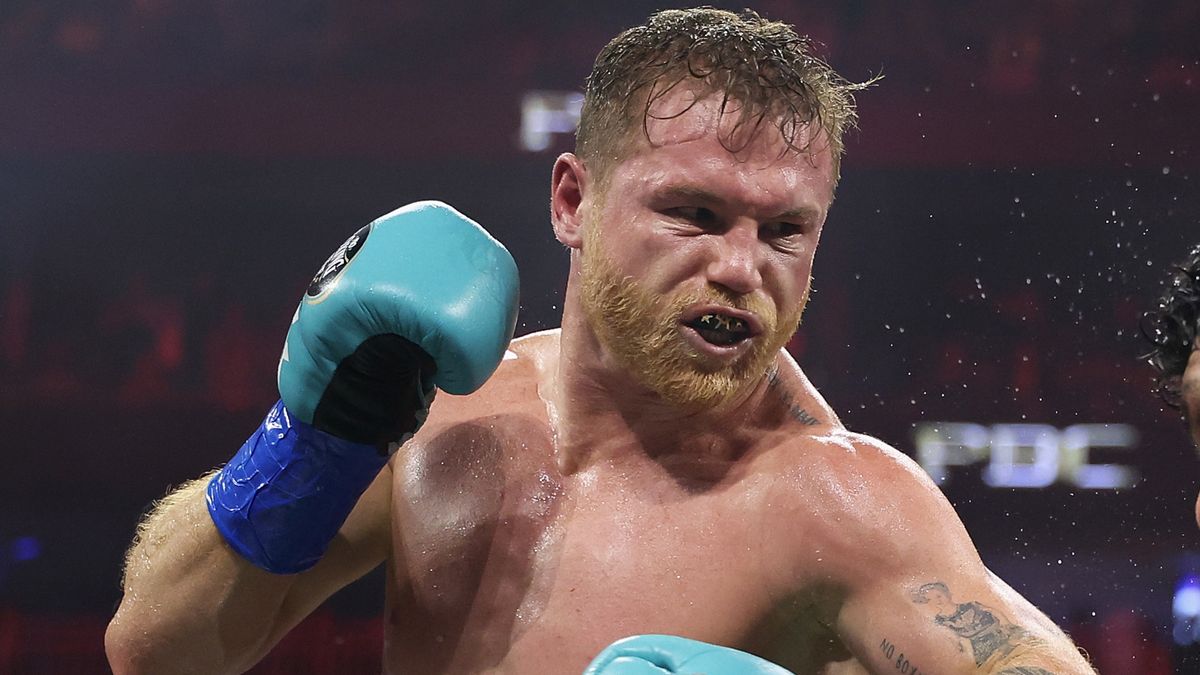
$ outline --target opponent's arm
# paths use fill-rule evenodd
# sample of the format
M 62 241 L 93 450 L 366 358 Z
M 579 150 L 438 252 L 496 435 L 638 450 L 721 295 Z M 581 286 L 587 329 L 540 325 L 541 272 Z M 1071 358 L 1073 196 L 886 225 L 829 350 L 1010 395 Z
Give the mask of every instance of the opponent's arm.
M 835 630 L 863 665 L 879 675 L 938 675 L 956 673 L 1004 675 L 1093 675 L 1093 670 L 1065 634 L 1027 600 L 986 569 L 957 514 L 920 468 L 905 458 L 894 463 L 888 492 L 901 496 L 868 536 L 874 549 L 868 563 L 855 572 L 836 618 Z
M 292 319 L 279 369 L 280 400 L 242 448 L 220 471 L 177 492 L 146 522 L 129 557 L 124 599 L 106 635 L 106 649 L 116 672 L 240 672 L 252 666 L 291 627 L 337 589 L 371 569 L 388 555 L 390 510 L 389 455 L 423 423 L 436 386 L 453 394 L 469 393 L 482 384 L 497 366 L 516 326 L 517 290 L 516 267 L 506 250 L 476 224 L 444 204 L 424 201 L 395 211 L 362 228 L 335 253 L 317 275 Z

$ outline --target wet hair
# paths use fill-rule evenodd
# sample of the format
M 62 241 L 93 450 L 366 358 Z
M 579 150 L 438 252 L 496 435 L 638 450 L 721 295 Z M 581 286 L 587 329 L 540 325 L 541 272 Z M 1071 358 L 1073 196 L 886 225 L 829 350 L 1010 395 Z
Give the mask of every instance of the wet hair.
M 1158 373 L 1155 384 L 1156 392 L 1169 406 L 1181 408 L 1180 383 L 1197 336 L 1200 331 L 1200 245 L 1196 245 L 1182 262 L 1173 267 L 1166 289 L 1155 308 L 1143 316 L 1140 328 L 1143 335 L 1154 347 L 1144 358 Z
M 649 140 L 648 123 L 651 118 L 667 119 L 683 115 L 695 102 L 681 110 L 660 115 L 651 108 L 681 84 L 695 89 L 699 99 L 711 93 L 721 96 L 720 111 L 738 114 L 735 125 L 719 141 L 733 153 L 747 146 L 764 122 L 774 123 L 785 142 L 785 150 L 806 151 L 818 134 L 809 134 L 803 146 L 796 145 L 801 131 L 813 123 L 823 129 L 833 155 L 836 176 L 843 150 L 842 134 L 857 121 L 853 94 L 877 80 L 854 84 L 842 78 L 813 53 L 812 42 L 785 23 L 768 21 L 749 9 L 739 14 L 709 7 L 691 9 L 659 11 L 648 18 L 645 24 L 621 32 L 600 51 L 588 79 L 576 142 L 577 152 L 597 175 L 597 183 L 605 183 L 611 170 L 626 155 L 637 128 Z

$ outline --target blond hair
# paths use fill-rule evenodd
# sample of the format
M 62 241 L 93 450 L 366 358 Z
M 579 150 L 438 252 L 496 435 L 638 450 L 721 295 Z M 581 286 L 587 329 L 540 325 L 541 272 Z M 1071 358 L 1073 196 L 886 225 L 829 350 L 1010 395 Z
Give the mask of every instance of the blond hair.
M 857 123 L 853 93 L 872 84 L 877 78 L 858 84 L 845 80 L 813 53 L 811 41 L 784 23 L 765 20 L 749 9 L 740 14 L 711 8 L 659 11 L 643 24 L 620 33 L 602 49 L 588 78 L 576 141 L 577 153 L 604 185 L 613 166 L 626 156 L 637 127 L 648 140 L 647 122 L 656 115 L 651 106 L 681 84 L 696 88 L 698 93 L 721 95 L 721 112 L 738 112 L 736 123 L 720 140 L 732 153 L 742 148 L 756 133 L 765 121 L 775 124 L 785 142 L 785 150 L 806 151 L 819 133 L 800 134 L 810 124 L 823 131 L 832 152 L 836 177 L 843 152 L 843 133 Z M 683 114 L 687 109 L 669 114 L 668 118 Z M 797 146 L 797 138 L 807 138 Z

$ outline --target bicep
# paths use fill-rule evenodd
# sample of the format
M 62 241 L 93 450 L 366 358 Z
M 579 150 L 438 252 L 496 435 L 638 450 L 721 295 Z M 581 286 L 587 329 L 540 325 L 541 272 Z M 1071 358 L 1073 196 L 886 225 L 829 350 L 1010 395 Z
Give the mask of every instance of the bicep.
M 874 558 L 875 567 L 862 569 L 851 586 L 837 617 L 837 628 L 849 648 L 873 673 L 898 673 L 902 675 L 926 675 L 932 673 L 989 673 L 999 675 L 1053 675 L 1090 674 L 1094 672 L 1064 633 L 1037 608 L 984 566 L 969 536 L 952 507 L 928 480 L 920 480 L 912 500 L 897 505 L 898 524 L 908 534 L 901 544 L 880 544 L 885 553 Z
M 871 480 L 889 487 L 859 500 L 854 535 L 845 537 L 849 563 L 839 572 L 842 594 L 833 618 L 844 645 L 873 673 L 916 675 L 932 673 L 989 673 L 1011 675 L 1022 673 L 1087 674 L 1094 673 L 1065 634 L 1027 600 L 987 570 L 952 506 L 919 466 L 893 450 L 880 455 L 891 461 L 873 464 Z

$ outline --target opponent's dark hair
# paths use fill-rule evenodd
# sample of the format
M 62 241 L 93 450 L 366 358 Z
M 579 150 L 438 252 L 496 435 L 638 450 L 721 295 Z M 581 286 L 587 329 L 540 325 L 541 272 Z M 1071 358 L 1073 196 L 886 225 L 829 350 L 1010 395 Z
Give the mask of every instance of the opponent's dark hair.
M 1196 245 L 1182 262 L 1172 268 L 1167 287 L 1155 308 L 1143 316 L 1140 328 L 1143 335 L 1154 347 L 1144 358 L 1158 373 L 1155 384 L 1155 391 L 1169 406 L 1181 408 L 1180 383 L 1200 328 L 1200 245 Z
M 622 32 L 600 51 L 588 79 L 576 142 L 577 152 L 604 184 L 612 167 L 623 157 L 637 127 L 649 141 L 647 126 L 651 118 L 667 119 L 684 114 L 691 107 L 659 114 L 651 106 L 685 81 L 701 94 L 719 93 L 721 111 L 737 111 L 737 123 L 720 139 L 723 146 L 734 152 L 748 144 L 765 120 L 775 123 L 789 150 L 807 150 L 815 134 L 800 148 L 795 144 L 800 130 L 813 123 L 823 128 L 832 151 L 836 175 L 843 149 L 843 132 L 857 123 L 853 92 L 864 89 L 876 80 L 855 84 L 844 79 L 812 52 L 812 43 L 787 24 L 765 20 L 750 9 L 738 14 L 708 7 L 661 11 L 651 15 L 645 24 Z

